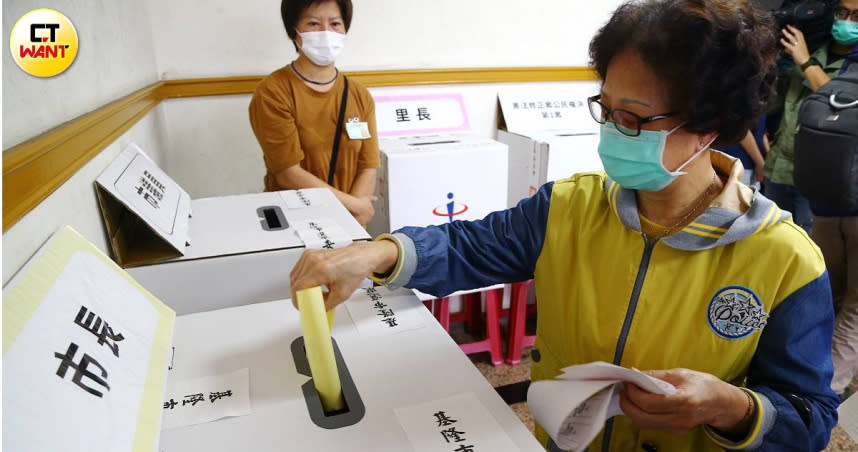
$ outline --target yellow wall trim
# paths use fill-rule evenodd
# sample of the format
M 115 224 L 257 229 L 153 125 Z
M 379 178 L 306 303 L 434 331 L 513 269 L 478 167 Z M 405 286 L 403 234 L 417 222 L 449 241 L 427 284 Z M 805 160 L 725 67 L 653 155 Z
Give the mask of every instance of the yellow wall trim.
M 3 152 L 3 232 L 7 230 L 72 176 L 78 170 L 131 127 L 164 99 L 171 98 L 242 94 L 252 93 L 263 76 L 228 77 L 161 81 L 148 86 L 120 99 L 54 128 Z M 402 70 L 346 72 L 346 75 L 368 87 L 486 83 L 502 83 L 597 80 L 599 76 L 589 67 L 534 67 L 530 68 L 493 68 Z

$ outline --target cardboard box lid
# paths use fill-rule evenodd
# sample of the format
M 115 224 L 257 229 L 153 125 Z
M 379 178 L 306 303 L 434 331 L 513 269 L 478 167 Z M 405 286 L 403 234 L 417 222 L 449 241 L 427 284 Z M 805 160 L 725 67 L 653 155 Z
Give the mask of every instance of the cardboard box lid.
M 292 248 L 304 248 L 306 244 L 299 236 L 296 231 L 303 222 L 314 220 L 330 224 L 348 236 L 349 241 L 369 239 L 367 233 L 337 199 L 329 189 L 320 188 L 224 196 L 192 200 L 194 216 L 190 219 L 190 230 L 194 240 L 185 249 L 184 255 L 172 260 L 177 261 Z M 292 201 L 302 199 L 310 204 L 299 207 Z
M 191 211 L 191 197 L 172 179 L 155 164 L 137 145 L 132 143 L 102 172 L 95 182 L 96 191 L 113 256 L 122 267 L 165 260 L 183 255 L 185 246 L 189 241 L 189 218 Z
M 462 132 L 469 132 L 471 128 L 464 100 L 462 94 L 457 92 L 446 93 L 417 93 L 402 95 L 373 95 L 376 106 L 377 134 L 380 138 Z
M 447 134 L 408 136 L 381 139 L 379 143 L 380 150 L 389 156 L 398 154 L 419 155 L 429 152 L 461 152 L 494 150 L 500 152 L 506 152 L 508 146 L 493 139 L 477 136 L 471 133 L 451 133 Z
M 516 87 L 502 88 L 498 94 L 500 109 L 498 116 L 499 120 L 499 129 L 523 135 L 528 135 L 537 131 L 565 131 L 565 133 L 598 133 L 598 125 L 590 115 L 586 98 L 599 93 L 600 86 L 599 82 L 576 82 L 562 85 Z
M 148 292 L 94 246 L 70 228 L 66 227 L 56 233 L 28 262 L 3 290 L 3 427 L 3 447 L 12 450 L 105 450 L 154 451 L 157 445 L 175 313 Z

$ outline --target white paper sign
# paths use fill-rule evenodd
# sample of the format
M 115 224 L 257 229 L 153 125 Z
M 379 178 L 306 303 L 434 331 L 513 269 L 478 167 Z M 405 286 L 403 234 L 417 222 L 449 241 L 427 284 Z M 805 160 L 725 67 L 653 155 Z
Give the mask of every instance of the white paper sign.
M 465 393 L 447 398 L 395 410 L 396 417 L 403 428 L 415 452 L 456 451 L 489 451 L 493 452 L 518 451 L 518 447 L 513 443 L 492 415 L 481 403 L 473 393 Z
M 639 371 L 625 368 L 604 362 L 594 362 L 587 364 L 572 366 L 562 369 L 563 373 L 554 379 L 534 382 L 529 389 L 527 398 L 529 410 L 559 447 L 565 450 L 583 451 L 601 430 L 606 420 L 614 416 L 623 414 L 619 404 L 620 382 L 631 382 L 646 391 L 657 394 L 671 394 L 677 391 L 671 384 L 646 375 Z
M 499 92 L 499 98 L 506 127 L 510 132 L 517 133 L 552 130 L 576 131 L 580 133 L 597 133 L 599 126 L 590 115 L 587 98 L 599 93 L 599 82 L 577 82 L 558 88 L 543 87 L 511 88 Z
M 424 134 L 458 132 L 465 132 L 471 130 L 465 107 L 464 100 L 461 93 L 429 94 L 397 96 L 382 96 L 374 97 L 376 108 L 377 128 L 379 137 L 389 137 Z
M 313 207 L 321 207 L 327 205 L 326 198 L 320 190 L 297 190 L 281 191 L 280 193 L 288 209 L 295 209 Z
M 169 379 L 163 405 L 163 428 L 166 429 L 209 422 L 223 418 L 241 416 L 250 414 L 249 388 L 249 368 L 244 368 L 228 374 L 192 379 L 173 381 Z
M 3 450 L 89 450 L 122 451 L 141 450 L 139 434 L 150 435 L 157 430 L 157 417 L 143 419 L 146 408 L 160 399 L 166 369 L 161 365 L 172 330 L 173 313 L 133 283 L 117 266 L 69 228 L 59 231 L 4 291 L 3 420 Z
M 302 221 L 293 221 L 291 224 L 299 238 L 302 240 L 306 248 L 311 249 L 333 249 L 347 246 L 352 243 L 351 236 L 341 226 L 331 219 L 321 218 L 316 220 Z
M 387 289 L 371 287 L 357 290 L 345 303 L 351 317 L 361 335 L 370 337 L 390 335 L 425 327 L 417 310 L 426 308 L 421 302 L 410 294 L 394 295 Z
M 181 190 L 175 182 L 142 153 L 137 153 L 120 175 L 113 183 L 115 189 L 121 196 L 122 200 L 128 204 L 133 210 L 145 218 L 147 222 L 168 234 L 173 234 L 179 210 L 179 205 Z

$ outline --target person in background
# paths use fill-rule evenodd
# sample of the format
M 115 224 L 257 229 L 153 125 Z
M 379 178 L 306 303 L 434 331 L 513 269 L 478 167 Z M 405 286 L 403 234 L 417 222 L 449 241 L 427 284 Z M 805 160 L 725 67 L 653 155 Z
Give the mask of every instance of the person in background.
M 782 76 L 789 77 L 786 90 L 779 102 L 783 104 L 783 114 L 780 125 L 771 145 L 771 150 L 766 157 L 765 168 L 765 195 L 774 201 L 782 208 L 791 212 L 795 222 L 811 234 L 813 222 L 813 214 L 807 199 L 795 188 L 793 179 L 794 163 L 794 141 L 800 105 L 807 96 L 829 81 L 842 67 L 845 57 L 853 51 L 853 46 L 841 44 L 834 40 L 810 54 L 802 32 L 798 28 L 788 25 L 781 32 L 781 43 L 785 53 L 792 58 L 795 65 Z M 858 0 L 840 0 L 839 8 L 849 11 L 858 7 Z M 840 19 L 835 21 L 834 27 L 838 27 L 838 21 L 844 22 Z
M 641 369 L 679 388 L 675 395 L 656 395 L 627 384 L 620 401 L 624 415 L 610 419 L 589 449 L 595 451 L 665 450 L 708 451 L 728 449 L 823 450 L 837 421 L 838 398 L 830 388 L 833 312 L 829 282 L 822 257 L 808 235 L 771 201 L 740 182 L 740 162 L 708 147 L 718 138 L 733 143 L 746 134 L 774 97 L 776 40 L 771 17 L 744 0 L 641 0 L 621 5 L 590 43 L 590 57 L 603 82 L 600 93 L 588 99 L 591 115 L 601 125 L 598 151 L 606 172 L 586 173 L 543 185 L 536 194 L 508 210 L 495 212 L 478 221 L 456 221 L 438 226 L 409 227 L 337 250 L 306 250 L 290 274 L 292 292 L 325 284 L 330 290 L 325 300 L 328 310 L 349 297 L 367 274 L 390 288 L 403 286 L 439 296 L 461 290 L 534 278 L 539 311 L 532 375 L 533 381 L 555 378 L 565 366 L 600 361 Z M 539 425 L 535 434 L 550 451 L 557 448 Z
M 843 400 L 850 395 L 849 385 L 858 370 L 858 217 L 854 216 L 845 217 L 823 211 L 811 205 L 814 215 L 813 238 L 822 251 L 829 272 L 836 313 L 832 353 L 834 372 L 831 387 Z M 833 42 L 826 57 L 829 64 L 833 59 L 845 69 L 849 65 L 858 65 L 858 0 L 841 0 L 839 7 L 835 12 L 835 20 L 832 30 Z M 816 74 L 824 81 L 828 74 Z M 819 175 L 824 179 L 825 175 Z
M 744 170 L 742 181 L 746 185 L 759 189 L 761 183 L 764 179 L 763 169 L 765 162 L 764 157 L 768 151 L 768 140 L 766 136 L 766 125 L 765 118 L 763 115 L 754 127 L 747 132 L 740 142 L 722 147 L 719 150 L 729 155 L 739 159 L 742 163 Z
M 298 53 L 297 59 L 264 78 L 257 87 L 249 106 L 250 123 L 262 150 L 267 172 L 264 179 L 266 191 L 320 187 L 329 188 L 362 225 L 366 226 L 374 214 L 376 172 L 380 164 L 374 102 L 367 89 L 354 80 L 348 80 L 335 66 L 335 60 L 343 48 L 352 17 L 352 0 L 282 0 L 281 17 L 287 33 Z M 337 129 L 344 91 L 346 102 L 343 124 Z M 335 164 L 332 166 L 333 148 L 339 134 Z

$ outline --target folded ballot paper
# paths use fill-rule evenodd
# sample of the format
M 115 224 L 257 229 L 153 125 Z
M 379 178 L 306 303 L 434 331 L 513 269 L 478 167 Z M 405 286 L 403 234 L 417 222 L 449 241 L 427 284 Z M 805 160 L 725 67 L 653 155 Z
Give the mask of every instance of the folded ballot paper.
M 657 394 L 673 394 L 677 389 L 669 383 L 646 375 L 639 371 L 625 368 L 604 362 L 593 362 L 587 364 L 571 366 L 562 369 L 562 374 L 553 379 L 535 382 L 529 387 L 527 399 L 530 412 L 559 447 L 565 450 L 580 451 L 586 448 L 602 428 L 606 420 L 614 416 L 623 414 L 619 404 L 621 386 L 623 382 L 630 382 L 649 392 Z

